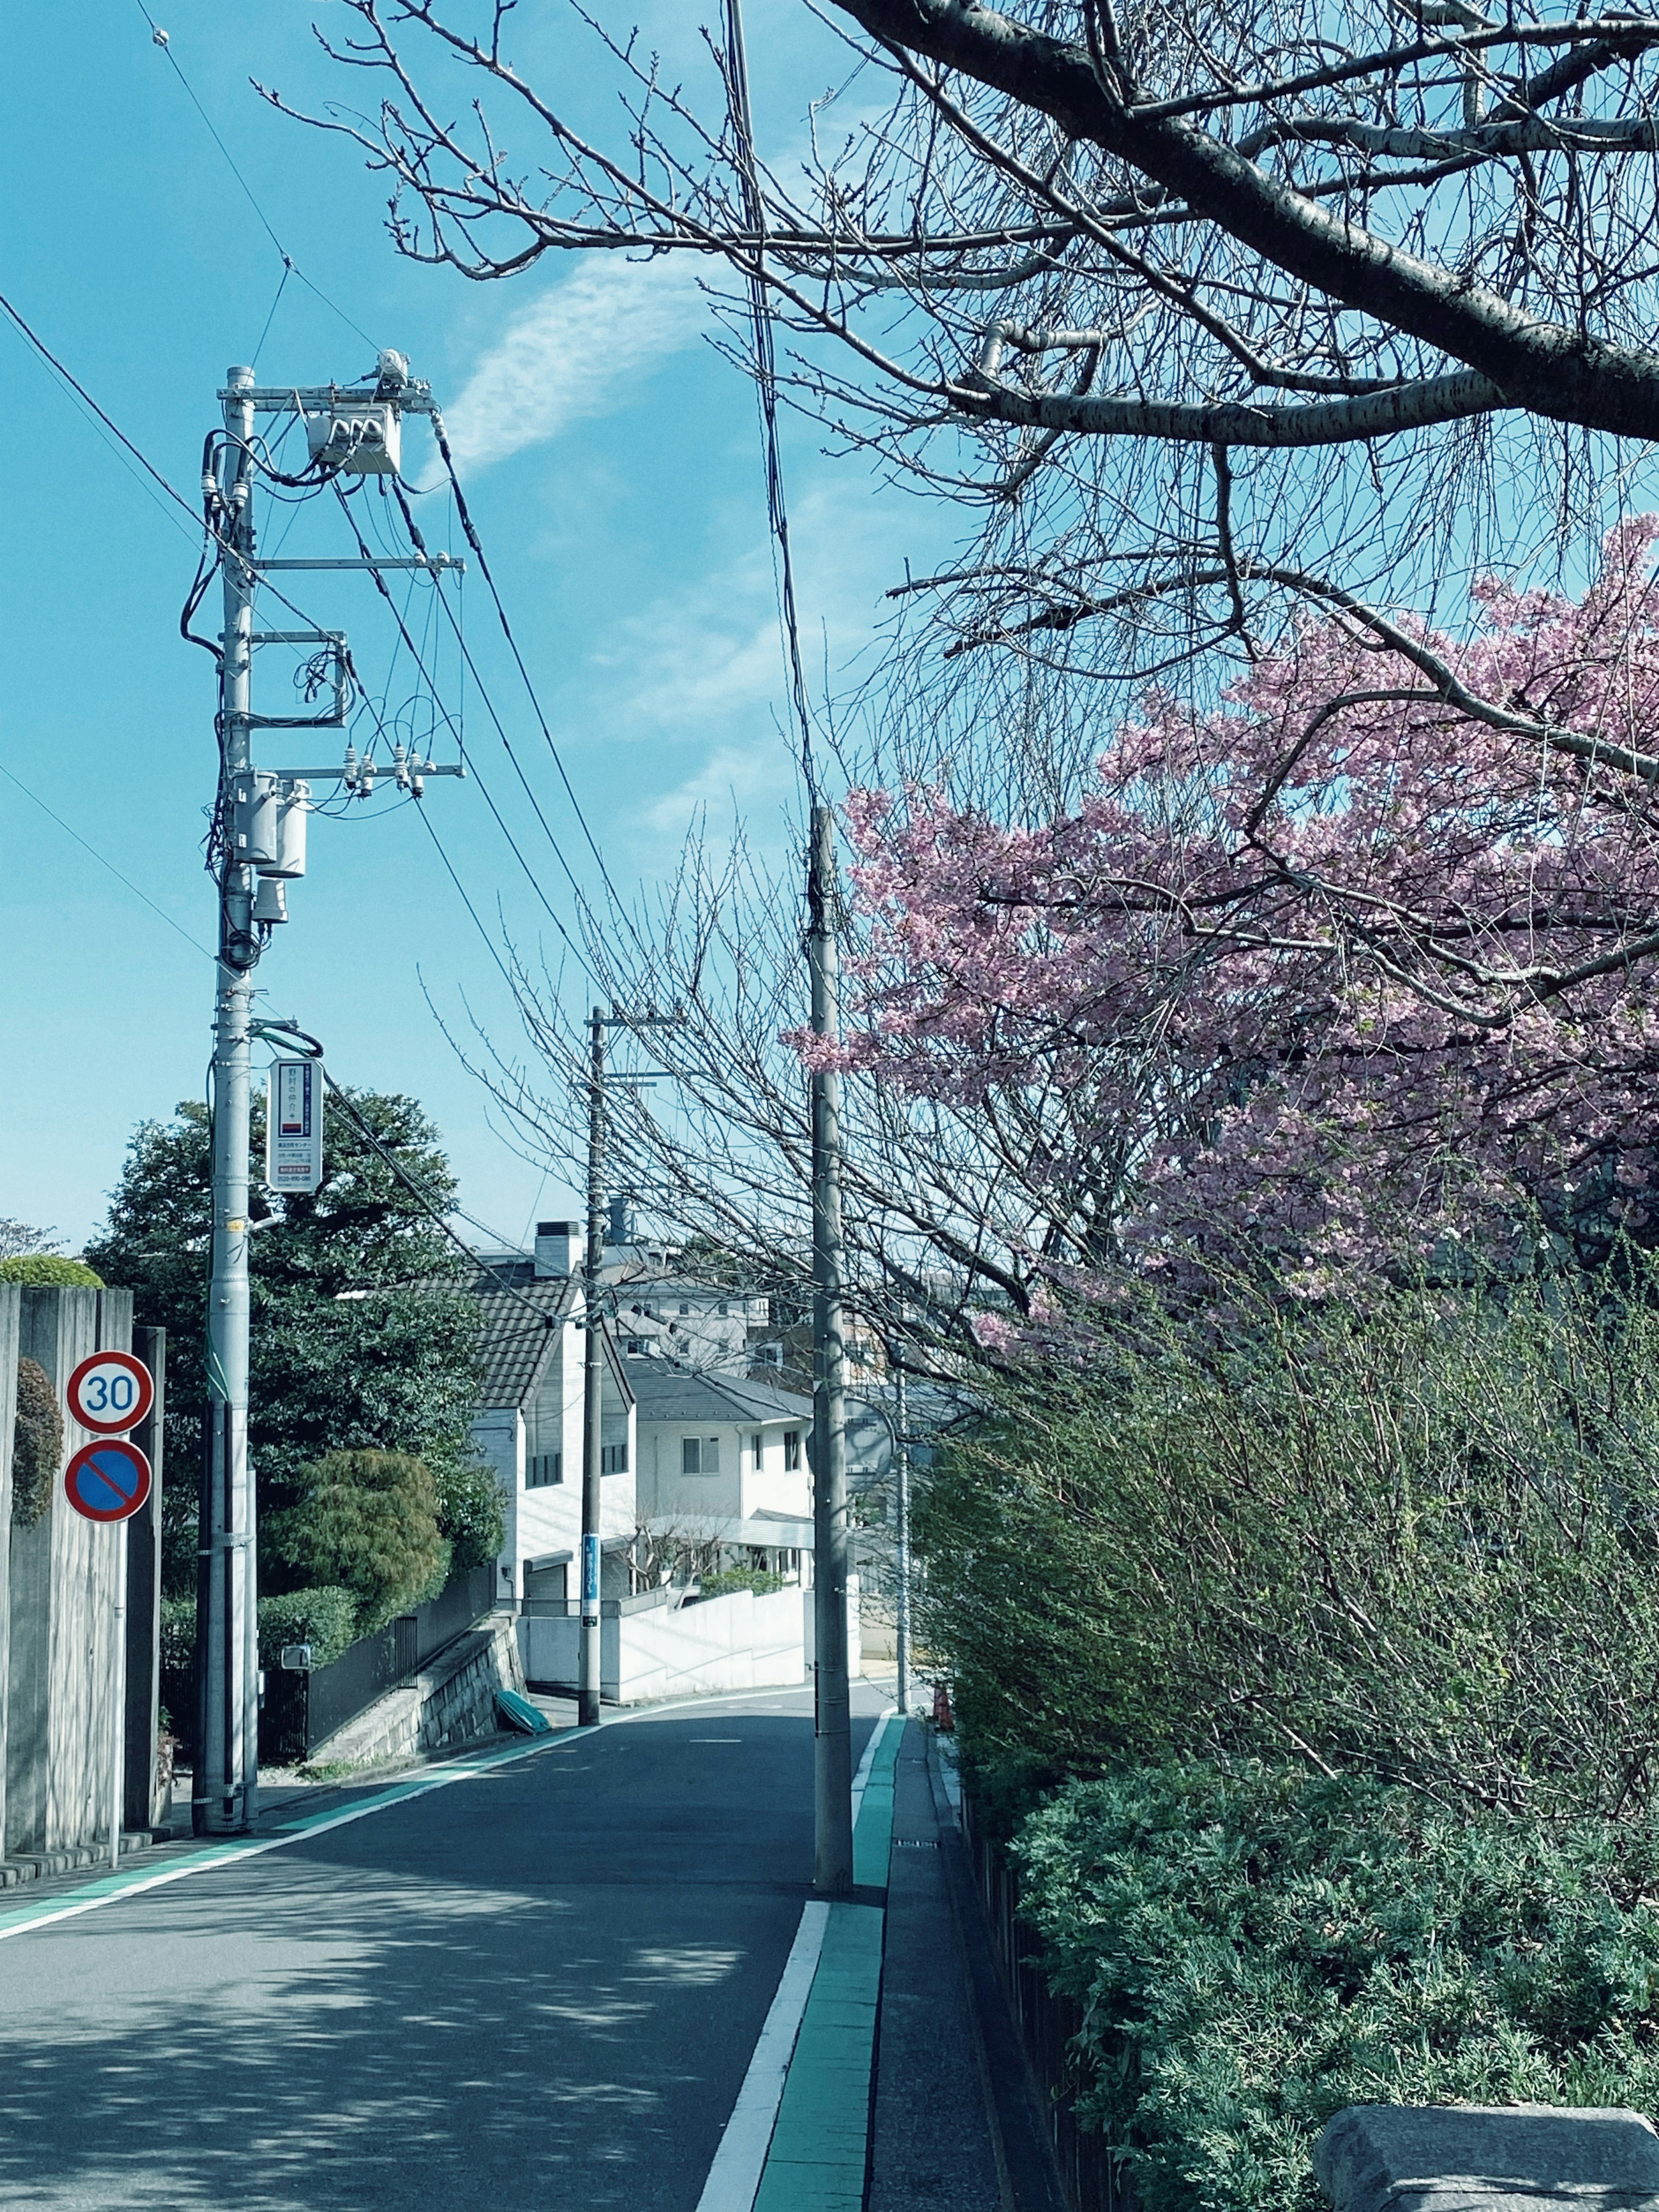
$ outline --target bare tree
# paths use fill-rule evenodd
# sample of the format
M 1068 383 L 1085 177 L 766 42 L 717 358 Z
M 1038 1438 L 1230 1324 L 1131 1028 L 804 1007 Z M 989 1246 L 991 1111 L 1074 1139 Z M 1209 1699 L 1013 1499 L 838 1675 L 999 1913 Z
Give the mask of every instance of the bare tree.
M 707 87 L 671 84 L 656 59 L 571 5 L 609 56 L 626 122 L 602 143 L 513 65 L 514 0 L 441 12 L 437 0 L 346 0 L 357 27 L 329 51 L 379 99 L 320 121 L 355 139 L 393 184 L 392 234 L 403 252 L 491 281 L 566 251 L 637 251 L 697 258 L 714 292 L 732 277 L 734 343 L 749 286 L 763 285 L 792 341 L 776 374 L 788 395 L 908 480 L 940 491 L 978 516 L 976 543 L 931 589 L 951 645 L 1003 644 L 1024 664 L 1133 680 L 1207 643 L 1241 648 L 1280 619 L 1261 606 L 1309 575 L 1423 605 L 1474 565 L 1559 555 L 1626 502 L 1659 422 L 1653 88 L 1659 17 L 1632 9 L 1577 15 L 1531 0 L 1491 15 L 1468 0 L 1033 1 L 1023 20 L 964 0 L 803 0 L 802 13 L 845 42 L 859 110 L 842 131 L 835 98 L 800 100 L 810 123 L 799 160 L 768 167 L 751 142 L 726 35 L 709 38 Z M 939 702 L 924 683 L 931 738 Z

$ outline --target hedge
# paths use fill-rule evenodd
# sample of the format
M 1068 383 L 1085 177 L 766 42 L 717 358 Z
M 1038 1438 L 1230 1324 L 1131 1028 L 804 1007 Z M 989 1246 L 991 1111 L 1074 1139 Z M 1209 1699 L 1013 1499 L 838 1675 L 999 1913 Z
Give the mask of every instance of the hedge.
M 1072 1784 L 1020 1825 L 1011 1850 L 1022 1880 L 1022 1912 L 1038 1933 L 1050 1982 L 1086 2008 L 1076 2047 L 1079 2117 L 1121 2151 L 1146 2212 L 1317 2212 L 1310 2148 L 1327 2118 L 1349 2103 L 1510 2102 L 1659 2108 L 1659 1827 L 1652 1821 L 1555 1823 L 1437 1807 L 1410 1790 L 1371 1781 L 1310 1779 L 1304 1769 L 1172 1762 Z

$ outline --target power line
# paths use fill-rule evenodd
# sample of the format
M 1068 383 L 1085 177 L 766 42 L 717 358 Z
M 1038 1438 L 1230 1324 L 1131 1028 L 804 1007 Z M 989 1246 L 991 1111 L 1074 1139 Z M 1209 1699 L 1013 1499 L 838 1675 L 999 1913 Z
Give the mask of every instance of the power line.
M 442 1232 L 472 1264 L 494 1278 L 501 1291 L 533 1314 L 545 1329 L 556 1326 L 557 1317 L 527 1299 L 495 1268 L 491 1267 L 450 1227 L 447 1219 L 431 1197 L 382 1142 L 325 1065 L 319 1067 L 328 1091 L 357 1130 L 419 1202 L 424 1211 Z M 504 1244 L 507 1241 L 496 1231 L 455 1206 L 449 1210 L 484 1234 Z
M 559 934 L 597 990 L 604 988 L 580 946 L 547 896 L 539 880 L 513 835 L 473 761 L 472 777 L 532 889 Z M 473 673 L 509 759 L 542 828 L 580 901 L 581 890 L 534 794 L 475 665 Z M 442 703 L 438 689 L 378 568 L 369 567 L 369 578 L 390 610 L 403 641 L 428 687 L 435 706 L 460 744 L 460 733 L 453 716 Z M 368 545 L 338 485 L 336 493 L 362 557 L 371 559 Z
M 284 264 L 285 276 L 291 272 L 373 349 L 378 350 L 373 339 L 297 264 L 288 252 L 244 174 L 185 74 L 173 48 L 169 34 L 158 25 L 143 0 L 137 0 L 141 12 L 151 28 L 153 42 L 164 52 L 186 94 L 221 153 Z
M 0 763 L 0 772 L 87 853 L 186 942 L 194 950 L 210 960 L 216 957 L 210 950 L 198 943 L 187 931 L 82 836 L 9 768 Z
M 570 780 L 520 648 L 460 484 L 441 413 L 434 407 L 431 418 L 433 430 L 446 470 L 460 520 L 489 591 L 504 636 L 509 647 L 544 738 L 579 824 L 615 907 L 638 945 L 638 933 L 614 884 Z M 418 544 L 419 533 L 400 487 L 398 495 L 407 526 Z
M 811 806 L 817 803 L 811 726 L 799 643 L 797 605 L 776 398 L 776 365 L 773 320 L 765 275 L 765 204 L 760 187 L 755 147 L 740 0 L 726 0 L 728 98 L 738 152 L 737 167 L 744 205 L 745 227 L 758 241 L 748 280 L 757 360 L 757 386 L 766 473 L 769 518 L 775 544 L 775 565 L 793 704 L 800 730 L 800 767 Z

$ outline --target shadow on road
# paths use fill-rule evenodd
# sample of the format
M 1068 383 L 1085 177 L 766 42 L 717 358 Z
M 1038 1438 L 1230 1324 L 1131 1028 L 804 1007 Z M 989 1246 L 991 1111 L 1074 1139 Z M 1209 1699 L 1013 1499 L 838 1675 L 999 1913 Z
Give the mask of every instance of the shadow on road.
M 811 1869 L 811 1722 L 798 1717 L 698 1714 L 619 1728 L 222 1872 L 206 1874 L 0 1946 L 0 2198 L 9 2208 L 245 2207 L 264 2212 L 534 2205 L 579 2194 L 592 2207 L 693 2208 L 793 1937 Z

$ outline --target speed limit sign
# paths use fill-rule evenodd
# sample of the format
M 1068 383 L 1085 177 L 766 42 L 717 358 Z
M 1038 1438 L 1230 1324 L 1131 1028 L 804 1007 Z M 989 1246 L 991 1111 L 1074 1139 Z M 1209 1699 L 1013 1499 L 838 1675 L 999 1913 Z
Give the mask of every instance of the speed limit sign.
M 149 1370 L 143 1362 L 128 1352 L 106 1350 L 82 1361 L 70 1375 L 65 1395 L 70 1416 L 83 1428 L 99 1435 L 113 1435 L 131 1430 L 147 1419 L 154 1402 L 154 1385 Z

